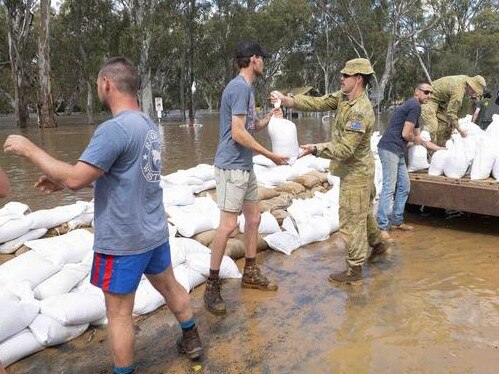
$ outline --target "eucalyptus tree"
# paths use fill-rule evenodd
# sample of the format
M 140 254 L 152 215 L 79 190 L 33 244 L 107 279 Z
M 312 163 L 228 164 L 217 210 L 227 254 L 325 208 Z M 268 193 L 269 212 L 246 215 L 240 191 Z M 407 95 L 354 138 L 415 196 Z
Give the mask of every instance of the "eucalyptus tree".
M 51 88 L 50 45 L 49 41 L 50 35 L 50 0 L 40 0 L 40 22 L 38 42 L 38 56 L 39 76 L 38 99 L 37 109 L 38 119 L 38 127 L 56 127 L 57 125 L 55 119 L 54 106 Z
M 28 103 L 28 89 L 31 84 L 29 79 L 32 66 L 31 62 L 34 56 L 33 36 L 31 35 L 32 27 L 33 13 L 35 4 L 35 0 L 4 0 L 3 6 L 6 16 L 8 28 L 8 40 L 9 54 L 14 92 L 14 107 L 17 127 L 26 127 L 29 116 Z

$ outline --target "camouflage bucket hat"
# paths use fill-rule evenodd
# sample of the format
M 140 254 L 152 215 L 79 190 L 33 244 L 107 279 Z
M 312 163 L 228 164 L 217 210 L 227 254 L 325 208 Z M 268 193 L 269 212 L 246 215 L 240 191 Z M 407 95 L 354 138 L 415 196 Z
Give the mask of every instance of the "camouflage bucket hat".
M 469 77 L 466 79 L 466 83 L 470 86 L 477 95 L 481 95 L 486 85 L 486 82 L 484 78 L 480 75 L 476 75 L 475 77 Z
M 345 67 L 339 72 L 342 74 L 353 75 L 357 74 L 370 75 L 374 73 L 374 71 L 368 59 L 361 58 L 357 58 L 348 61 L 345 63 Z

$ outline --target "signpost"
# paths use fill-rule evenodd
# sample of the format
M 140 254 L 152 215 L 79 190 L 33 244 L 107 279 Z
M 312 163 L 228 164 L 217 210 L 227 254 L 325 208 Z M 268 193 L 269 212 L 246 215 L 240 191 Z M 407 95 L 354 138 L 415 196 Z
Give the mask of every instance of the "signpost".
M 162 117 L 163 108 L 163 104 L 162 99 L 161 97 L 155 97 L 155 106 L 157 114 L 158 120 L 160 121 Z

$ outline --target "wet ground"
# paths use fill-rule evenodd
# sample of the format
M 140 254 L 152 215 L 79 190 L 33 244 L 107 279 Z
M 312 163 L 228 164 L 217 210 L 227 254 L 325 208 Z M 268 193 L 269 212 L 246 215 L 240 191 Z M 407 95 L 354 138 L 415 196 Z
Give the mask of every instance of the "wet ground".
M 498 373 L 499 362 L 499 218 L 447 212 L 411 209 L 406 221 L 416 226 L 414 233 L 394 232 L 397 243 L 391 256 L 385 260 L 364 268 L 365 284 L 359 287 L 334 287 L 327 282 L 328 273 L 344 268 L 344 251 L 335 235 L 327 241 L 300 248 L 290 256 L 270 251 L 259 253 L 258 260 L 268 275 L 278 282 L 280 289 L 274 293 L 241 289 L 237 280 L 227 281 L 223 287 L 223 295 L 227 303 L 228 315 L 221 317 L 213 316 L 204 310 L 202 299 L 203 285 L 191 293 L 192 303 L 206 350 L 204 359 L 194 364 L 177 354 L 174 344 L 181 331 L 166 307 L 137 320 L 136 360 L 142 373 Z M 104 328 L 88 331 L 81 337 L 58 347 L 49 348 L 9 366 L 8 373 L 106 373 L 112 366 Z M 216 142 L 212 122 L 208 121 L 202 128 L 183 128 L 170 124 L 164 127 L 164 174 L 202 162 L 211 162 Z M 56 130 L 45 131 L 45 139 L 38 131 L 29 130 L 28 135 L 52 147 L 54 153 L 69 160 L 79 155 L 94 128 L 62 126 Z M 15 181 L 14 198 L 38 209 L 53 207 L 60 204 L 39 195 L 27 184 L 37 179 L 37 172 L 18 159 L 1 155 L 0 161 Z M 327 127 L 314 118 L 305 121 L 299 136 L 302 143 L 322 137 L 327 131 Z M 87 199 L 92 191 L 84 191 L 79 195 L 63 194 L 56 198 L 66 203 L 72 199 Z
M 142 373 L 486 373 L 496 373 L 499 362 L 499 254 L 498 219 L 485 217 L 481 231 L 470 231 L 465 216 L 446 218 L 436 215 L 409 214 L 408 221 L 416 226 L 416 232 L 393 232 L 397 244 L 389 258 L 363 268 L 366 281 L 363 286 L 333 286 L 327 282 L 328 274 L 344 267 L 344 252 L 336 235 L 327 241 L 300 248 L 290 256 L 271 251 L 260 253 L 258 259 L 268 275 L 277 281 L 280 288 L 274 293 L 241 289 L 237 280 L 227 281 L 223 287 L 223 295 L 227 303 L 228 314 L 222 317 L 214 316 L 204 310 L 202 299 L 203 285 L 191 292 L 192 303 L 207 353 L 202 361 L 192 363 L 176 353 L 175 342 L 180 335 L 179 328 L 166 307 L 137 320 L 137 339 L 136 360 Z M 77 339 L 58 347 L 49 348 L 10 366 L 8 373 L 105 373 L 111 366 L 105 330 L 101 328 L 94 333 L 89 331 Z

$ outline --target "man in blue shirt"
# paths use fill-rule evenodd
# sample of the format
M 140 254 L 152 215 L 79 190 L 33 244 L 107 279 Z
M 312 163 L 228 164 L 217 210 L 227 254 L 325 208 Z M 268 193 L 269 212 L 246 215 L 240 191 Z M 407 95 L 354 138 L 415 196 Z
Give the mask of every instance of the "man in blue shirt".
M 210 273 L 204 293 L 205 306 L 211 312 L 218 315 L 226 314 L 226 307 L 221 295 L 221 282 L 219 278 L 219 270 L 229 235 L 235 230 L 238 216 L 242 211 L 245 218 L 244 240 L 245 246 L 245 263 L 241 287 L 272 291 L 277 290 L 277 286 L 262 274 L 256 262 L 256 248 L 260 218 L 257 183 L 253 169 L 252 152 L 260 153 L 270 159 L 277 165 L 287 164 L 287 160 L 285 156 L 271 152 L 259 144 L 253 137 L 253 133 L 266 127 L 275 110 L 271 111 L 262 119 L 256 117 L 254 89 L 252 85 L 256 78 L 263 74 L 264 58 L 269 58 L 270 54 L 262 49 L 256 40 L 244 40 L 237 44 L 235 56 L 240 73 L 228 83 L 222 95 L 220 110 L 220 127 L 219 142 L 214 161 L 217 196 L 217 202 L 221 211 L 220 220 L 211 248 Z
M 408 142 L 422 145 L 431 150 L 437 150 L 441 148 L 430 142 L 425 142 L 420 138 L 419 119 L 421 112 L 421 105 L 429 101 L 432 91 L 431 85 L 427 83 L 421 83 L 415 89 L 414 96 L 410 98 L 394 111 L 388 126 L 378 144 L 378 153 L 382 165 L 383 183 L 378 206 L 377 217 L 378 224 L 382 232 L 382 237 L 386 240 L 391 240 L 388 231 L 391 227 L 407 231 L 414 230 L 413 226 L 408 225 L 403 222 L 403 214 L 410 189 L 410 182 L 404 156 L 406 152 Z M 389 209 L 393 205 L 391 215 Z
M 160 185 L 161 159 L 160 136 L 157 127 L 148 116 L 141 112 L 136 99 L 139 81 L 135 67 L 127 58 L 117 57 L 107 61 L 99 71 L 97 82 L 98 96 L 104 107 L 112 112 L 113 118 L 101 124 L 96 130 L 89 144 L 75 165 L 56 160 L 27 139 L 19 135 L 9 135 L 4 145 L 4 152 L 28 158 L 45 173 L 35 185 L 44 192 L 53 192 L 66 188 L 77 191 L 94 183 L 95 211 L 94 257 L 91 274 L 91 283 L 103 290 L 108 320 L 108 334 L 115 367 L 115 373 L 132 373 L 134 369 L 134 345 L 135 335 L 132 318 L 132 314 L 136 290 L 143 273 L 164 298 L 168 306 L 180 323 L 183 333 L 176 345 L 180 353 L 186 353 L 192 360 L 202 356 L 203 351 L 191 309 L 189 295 L 175 279 L 171 264 L 168 232 Z

